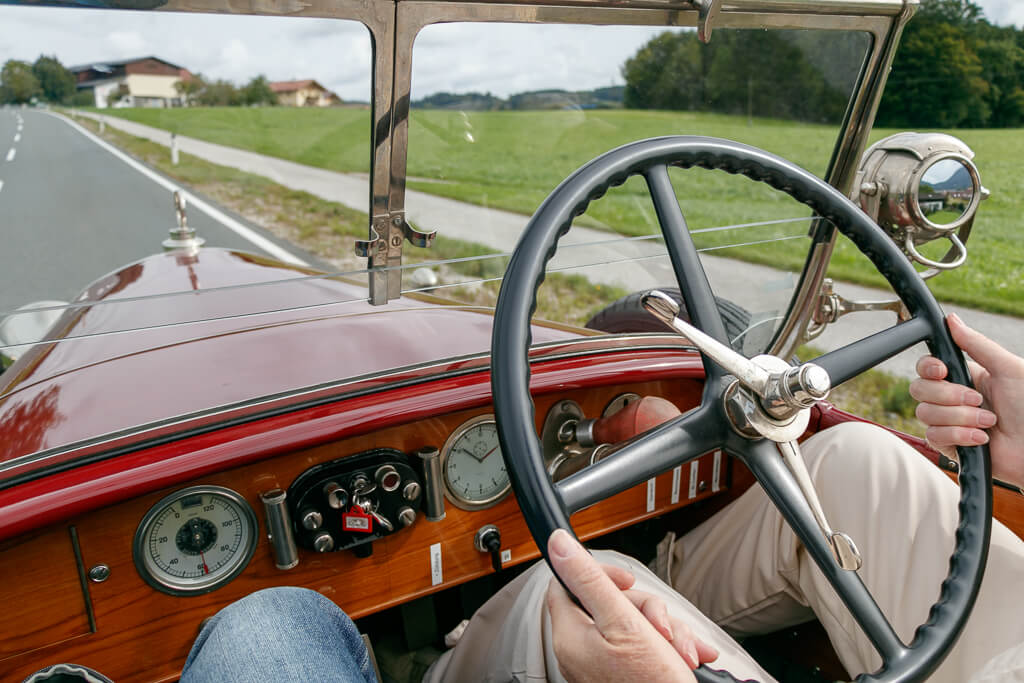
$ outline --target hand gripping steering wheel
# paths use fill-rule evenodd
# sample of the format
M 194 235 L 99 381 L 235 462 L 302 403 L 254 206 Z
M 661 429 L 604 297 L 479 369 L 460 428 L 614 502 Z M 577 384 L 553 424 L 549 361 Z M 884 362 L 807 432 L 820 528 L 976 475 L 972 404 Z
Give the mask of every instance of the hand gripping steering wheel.
M 885 234 L 851 202 L 825 182 L 785 160 L 758 149 L 723 139 L 685 136 L 643 140 L 617 148 L 587 163 L 559 185 L 532 217 L 512 257 L 499 294 L 492 343 L 492 387 L 500 441 L 520 507 L 538 547 L 547 558 L 547 540 L 556 527 L 571 531 L 570 514 L 719 447 L 749 467 L 884 660 L 878 672 L 861 674 L 856 681 L 921 681 L 937 668 L 956 641 L 976 599 L 987 558 L 992 504 L 988 447 L 960 448 L 960 514 L 948 576 L 942 583 L 939 598 L 908 646 L 901 641 L 856 572 L 861 560 L 850 538 L 829 529 L 795 443 L 808 423 L 809 407 L 826 395 L 830 385 L 837 385 L 922 340 L 948 367 L 950 381 L 970 385 L 964 358 L 950 337 L 940 308 L 914 269 Z M 649 311 L 684 334 L 702 352 L 706 377 L 700 406 L 639 437 L 609 457 L 555 484 L 546 472 L 529 389 L 530 320 L 536 305 L 536 293 L 558 242 L 589 203 L 634 174 L 645 177 L 693 327 L 675 317 L 674 302 L 653 292 L 644 299 Z M 912 315 L 910 319 L 795 368 L 770 355 L 748 359 L 730 350 L 722 321 L 669 179 L 668 166 L 714 168 L 764 182 L 806 204 L 852 240 L 886 278 Z M 700 681 L 735 681 L 729 673 L 702 667 L 695 672 Z

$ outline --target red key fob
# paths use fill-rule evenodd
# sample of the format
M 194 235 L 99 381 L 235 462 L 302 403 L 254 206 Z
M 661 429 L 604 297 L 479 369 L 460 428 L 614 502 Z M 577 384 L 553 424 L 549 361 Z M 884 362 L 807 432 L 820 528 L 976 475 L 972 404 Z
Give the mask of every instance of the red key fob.
M 348 532 L 363 533 L 368 534 L 373 532 L 373 518 L 356 505 L 353 505 L 348 512 L 342 514 L 343 529 Z

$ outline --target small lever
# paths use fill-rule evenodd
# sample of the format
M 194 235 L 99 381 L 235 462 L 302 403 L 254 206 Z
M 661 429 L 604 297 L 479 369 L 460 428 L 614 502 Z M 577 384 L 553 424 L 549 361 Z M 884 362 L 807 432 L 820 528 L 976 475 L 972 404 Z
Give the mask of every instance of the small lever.
M 679 305 L 672 297 L 658 290 L 652 290 L 642 297 L 641 302 L 646 310 L 685 337 L 718 365 L 737 378 L 744 385 L 763 398 L 767 395 L 770 376 L 768 372 L 737 352 L 678 317 Z
M 794 441 L 777 442 L 777 447 L 784 461 L 789 468 L 809 505 L 821 531 L 828 540 L 834 557 L 842 569 L 855 571 L 862 567 L 862 558 L 852 538 L 843 532 L 833 531 L 828 523 L 799 450 L 799 445 Z

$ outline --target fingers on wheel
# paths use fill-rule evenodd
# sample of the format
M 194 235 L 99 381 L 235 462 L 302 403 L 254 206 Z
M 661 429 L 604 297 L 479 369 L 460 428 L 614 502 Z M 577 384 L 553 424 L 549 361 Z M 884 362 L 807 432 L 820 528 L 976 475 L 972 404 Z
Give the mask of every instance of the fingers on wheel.
M 932 356 L 923 356 L 916 362 L 916 372 L 922 378 L 930 380 L 941 380 L 945 378 L 947 374 L 947 369 L 944 363 L 940 360 Z
M 635 577 L 631 571 L 621 566 L 608 564 L 600 564 L 605 573 L 620 590 L 629 590 L 635 583 Z
M 939 405 L 922 401 L 917 407 L 915 412 L 919 420 L 930 427 L 961 427 L 969 429 L 986 429 L 995 425 L 998 417 L 992 412 L 983 408 L 961 405 Z M 977 443 L 972 441 L 971 446 Z
M 980 429 L 955 426 L 933 426 L 926 429 L 926 439 L 930 445 L 950 457 L 954 446 L 971 446 L 982 445 L 988 442 L 989 438 L 987 433 Z
M 646 592 L 637 590 L 628 590 L 625 594 L 662 636 L 669 642 L 691 669 L 695 669 L 703 663 L 714 661 L 719 655 L 718 650 L 712 645 L 701 640 L 684 621 L 669 614 L 668 610 L 663 600 Z
M 982 405 L 984 397 L 977 391 L 965 386 L 941 380 L 934 380 L 919 378 L 911 382 L 909 390 L 912 397 L 923 404 L 934 404 L 940 406 L 960 406 L 977 407 Z

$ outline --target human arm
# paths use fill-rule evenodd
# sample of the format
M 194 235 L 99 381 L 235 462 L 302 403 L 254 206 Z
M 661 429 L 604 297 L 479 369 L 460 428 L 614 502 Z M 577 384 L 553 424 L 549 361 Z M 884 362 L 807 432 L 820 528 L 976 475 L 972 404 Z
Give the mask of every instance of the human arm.
M 555 654 L 562 674 L 569 682 L 592 680 L 634 682 L 638 680 L 676 681 L 695 681 L 691 669 L 702 663 L 714 660 L 718 654 L 714 648 L 697 639 L 682 620 L 671 617 L 662 601 L 644 592 L 630 589 L 619 577 L 610 578 L 608 573 L 579 543 L 563 530 L 556 530 L 549 539 L 548 548 L 552 568 L 578 598 L 587 612 L 580 610 L 556 579 L 552 579 L 547 595 L 547 604 L 550 613 Z
M 931 355 L 918 360 L 917 371 L 920 376 L 911 383 L 910 393 L 918 401 L 917 416 L 927 426 L 926 437 L 931 445 L 951 458 L 956 445 L 969 446 L 989 443 L 994 477 L 1024 488 L 1024 360 L 968 326 L 954 313 L 946 319 L 953 339 L 973 360 L 967 363 L 977 391 L 946 381 L 947 367 Z

